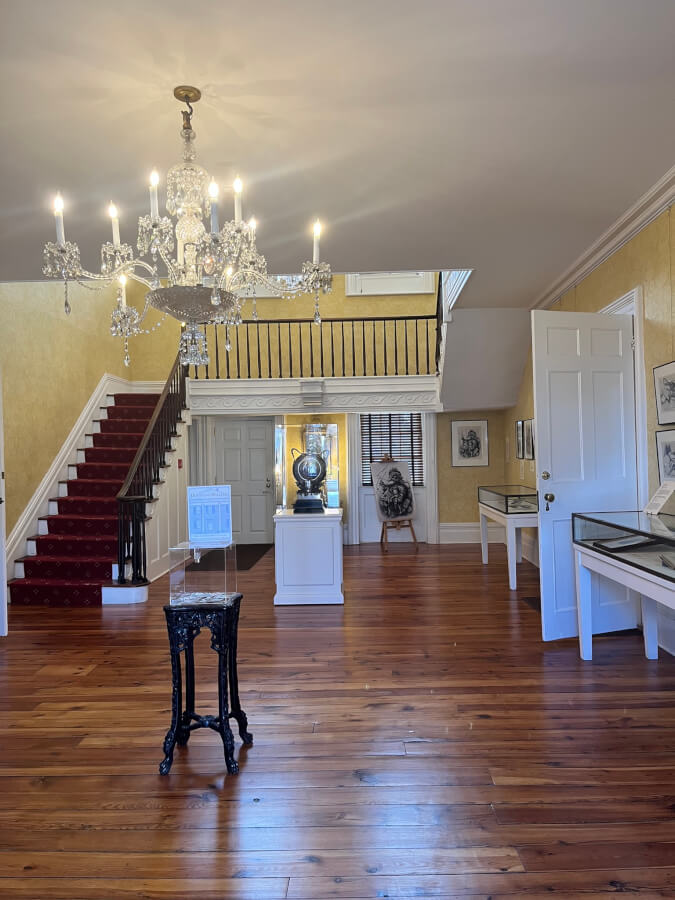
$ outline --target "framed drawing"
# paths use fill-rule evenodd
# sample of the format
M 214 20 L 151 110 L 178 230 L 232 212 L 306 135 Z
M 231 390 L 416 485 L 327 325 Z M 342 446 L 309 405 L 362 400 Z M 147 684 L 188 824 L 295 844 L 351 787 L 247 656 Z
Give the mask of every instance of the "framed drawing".
M 451 421 L 452 466 L 489 466 L 488 441 L 488 420 L 462 421 Z
M 517 420 L 515 425 L 516 429 L 516 459 L 520 459 L 524 458 L 524 424 L 523 420 Z
M 654 378 L 657 414 L 657 420 L 660 425 L 675 423 L 675 361 L 653 368 Z
M 377 515 L 380 522 L 410 519 L 414 516 L 414 498 L 409 466 L 405 461 L 388 460 L 371 463 L 371 469 Z
M 523 427 L 524 436 L 523 441 L 524 458 L 530 460 L 534 459 L 533 421 L 530 419 L 528 420 L 524 420 Z
M 656 442 L 660 484 L 668 480 L 675 479 L 675 430 L 664 431 L 656 432 Z

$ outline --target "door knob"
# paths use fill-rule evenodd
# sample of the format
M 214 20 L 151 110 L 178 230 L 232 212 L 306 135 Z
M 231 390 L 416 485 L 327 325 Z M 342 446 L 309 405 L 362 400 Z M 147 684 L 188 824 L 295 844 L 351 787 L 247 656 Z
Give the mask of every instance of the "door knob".
M 551 476 L 549 472 L 547 471 L 543 471 L 541 476 L 543 480 L 547 480 L 550 479 Z
M 554 502 L 556 496 L 552 493 L 545 493 L 544 495 L 544 499 L 546 502 L 545 511 L 549 511 L 550 508 L 548 504 Z

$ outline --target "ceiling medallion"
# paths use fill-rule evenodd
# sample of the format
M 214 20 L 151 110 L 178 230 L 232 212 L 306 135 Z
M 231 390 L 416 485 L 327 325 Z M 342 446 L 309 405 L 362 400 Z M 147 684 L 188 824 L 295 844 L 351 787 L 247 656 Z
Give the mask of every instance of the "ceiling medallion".
M 131 245 L 121 242 L 118 209 L 111 203 L 108 210 L 112 226 L 112 240 L 102 244 L 100 274 L 82 269 L 78 244 L 65 240 L 62 196 L 57 193 L 54 203 L 56 242 L 45 243 L 43 274 L 64 280 L 65 310 L 69 314 L 68 281 L 99 289 L 117 282 L 117 302 L 112 314 L 111 334 L 124 340 L 125 364 L 129 365 L 128 338 L 155 330 L 168 315 L 184 324 L 179 349 L 182 364 L 203 365 L 209 361 L 203 325 L 211 323 L 227 325 L 226 349 L 230 349 L 230 328 L 242 323 L 241 307 L 248 297 L 253 297 L 252 319 L 256 320 L 255 295 L 257 288 L 276 296 L 294 297 L 306 292 L 315 296 L 314 322 L 320 325 L 319 294 L 331 291 L 332 276 L 329 264 L 320 261 L 320 222 L 314 222 L 313 259 L 304 263 L 299 276 L 268 276 L 266 260 L 256 247 L 256 219 L 242 220 L 242 180 L 238 177 L 233 181 L 234 218 L 219 226 L 218 185 L 195 160 L 195 133 L 192 128 L 193 105 L 202 97 L 198 88 L 181 85 L 174 89 L 174 96 L 188 107 L 182 111 L 183 160 L 168 171 L 166 179 L 166 216 L 159 216 L 159 174 L 154 170 L 149 178 L 150 214 L 139 217 L 136 252 Z M 127 304 L 126 283 L 129 278 L 148 287 L 142 312 Z M 150 306 L 165 314 L 149 331 L 142 326 Z

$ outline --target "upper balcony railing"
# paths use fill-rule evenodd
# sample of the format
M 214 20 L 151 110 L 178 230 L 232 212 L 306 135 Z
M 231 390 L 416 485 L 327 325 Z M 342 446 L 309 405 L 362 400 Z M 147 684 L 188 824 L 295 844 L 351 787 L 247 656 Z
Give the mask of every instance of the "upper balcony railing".
M 231 349 L 226 349 L 226 326 L 219 325 L 204 326 L 209 348 L 209 366 L 191 367 L 190 373 L 194 378 L 239 379 L 378 376 L 393 375 L 422 375 L 435 374 L 437 370 L 437 316 L 430 315 L 392 318 L 324 319 L 319 325 L 305 319 L 266 320 L 246 321 L 230 331 Z

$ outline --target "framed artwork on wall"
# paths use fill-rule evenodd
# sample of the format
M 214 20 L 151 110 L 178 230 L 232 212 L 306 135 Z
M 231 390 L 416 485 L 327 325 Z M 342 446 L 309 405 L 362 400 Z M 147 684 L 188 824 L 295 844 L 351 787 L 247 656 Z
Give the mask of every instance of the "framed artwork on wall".
M 675 479 L 675 430 L 664 431 L 656 432 L 656 440 L 659 475 L 659 479 L 660 483 L 666 480 L 671 480 Z
M 534 460 L 534 444 L 533 419 L 525 420 L 523 424 L 524 437 L 523 442 L 524 458 L 530 460 Z
M 675 361 L 653 368 L 654 376 L 657 416 L 658 424 L 662 425 L 675 423 Z
M 516 432 L 516 458 L 520 459 L 524 458 L 524 420 L 517 420 L 515 424 Z
M 451 421 L 452 466 L 489 466 L 488 439 L 488 420 L 460 421 Z

